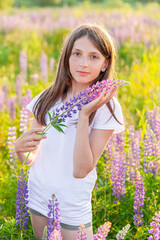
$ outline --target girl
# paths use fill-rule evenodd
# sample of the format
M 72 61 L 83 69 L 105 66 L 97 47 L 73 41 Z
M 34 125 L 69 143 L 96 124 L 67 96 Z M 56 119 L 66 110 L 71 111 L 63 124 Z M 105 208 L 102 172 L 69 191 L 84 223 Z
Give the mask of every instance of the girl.
M 59 202 L 61 225 L 61 232 L 64 240 L 75 240 L 77 237 L 77 231 L 80 224 L 84 223 L 88 240 L 92 240 L 92 218 L 91 195 L 97 176 L 95 167 L 109 139 L 113 133 L 124 130 L 121 107 L 116 98 L 112 99 L 117 89 L 113 88 L 105 95 L 105 89 L 97 99 L 83 106 L 81 110 L 74 114 L 72 118 L 67 118 L 65 124 L 69 127 L 64 129 L 65 134 L 60 133 L 52 127 L 47 132 L 47 136 L 41 135 L 37 135 L 35 131 L 41 132 L 49 121 L 47 110 L 51 113 L 54 109 L 59 108 L 65 103 L 85 89 L 98 81 L 109 78 L 113 75 L 116 51 L 112 38 L 105 29 L 98 25 L 92 24 L 78 26 L 69 36 L 64 45 L 60 58 L 56 76 L 55 83 L 34 98 L 27 107 L 34 115 L 31 129 L 23 134 L 15 143 L 15 147 L 19 160 L 23 162 L 28 152 L 33 151 L 25 164 L 31 165 L 28 184 L 29 190 L 29 204 L 32 225 L 37 240 L 42 240 L 43 228 L 47 225 L 48 201 L 54 193 Z

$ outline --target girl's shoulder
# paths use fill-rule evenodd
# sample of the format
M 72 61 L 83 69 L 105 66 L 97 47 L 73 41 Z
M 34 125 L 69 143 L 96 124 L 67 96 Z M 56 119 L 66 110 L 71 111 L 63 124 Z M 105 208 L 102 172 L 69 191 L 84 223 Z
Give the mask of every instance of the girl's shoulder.
M 44 90 L 41 92 L 33 98 L 30 102 L 26 107 L 29 111 L 33 113 L 33 107 L 34 105 L 41 95 L 45 90 Z
M 33 113 L 33 108 L 35 104 L 39 98 L 46 89 L 44 90 L 35 96 L 31 101 L 26 107 L 27 109 Z M 59 98 L 54 105 L 49 111 L 55 107 L 58 105 L 56 104 L 59 104 L 61 102 Z M 45 99 L 44 100 L 45 102 Z

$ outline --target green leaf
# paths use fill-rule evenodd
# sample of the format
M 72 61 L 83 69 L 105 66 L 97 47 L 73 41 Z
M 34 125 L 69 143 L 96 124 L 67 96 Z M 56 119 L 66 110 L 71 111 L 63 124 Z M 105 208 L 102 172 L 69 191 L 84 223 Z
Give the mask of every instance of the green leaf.
M 58 124 L 58 126 L 69 127 L 66 125 L 62 124 Z
M 51 119 L 51 115 L 50 112 L 47 112 L 49 116 L 49 119 Z
M 52 116 L 53 118 L 55 114 L 55 111 L 53 109 Z
M 57 125 L 56 124 L 52 125 L 54 128 L 60 132 L 64 133 L 65 132 L 61 129 L 63 128 L 61 128 Z

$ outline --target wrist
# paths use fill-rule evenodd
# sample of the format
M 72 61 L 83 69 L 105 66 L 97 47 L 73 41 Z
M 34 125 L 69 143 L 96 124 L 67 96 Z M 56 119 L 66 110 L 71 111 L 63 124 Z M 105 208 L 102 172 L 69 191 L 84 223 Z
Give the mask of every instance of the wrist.
M 79 120 L 83 121 L 81 120 L 85 121 L 89 121 L 89 115 L 84 114 L 82 111 L 79 111 Z

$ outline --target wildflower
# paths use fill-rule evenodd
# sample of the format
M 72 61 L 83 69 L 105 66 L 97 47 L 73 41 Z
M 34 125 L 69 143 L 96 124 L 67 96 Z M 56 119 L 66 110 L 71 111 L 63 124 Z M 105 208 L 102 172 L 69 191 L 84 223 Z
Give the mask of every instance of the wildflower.
M 21 169 L 20 174 L 18 178 L 17 188 L 16 203 L 16 215 L 15 220 L 16 218 L 16 223 L 14 224 L 19 225 L 20 223 L 20 229 L 25 228 L 23 229 L 27 229 L 27 227 L 29 219 L 28 214 L 29 216 L 27 204 L 28 204 L 28 197 L 27 180 L 23 169 Z
M 54 72 L 52 71 L 54 71 L 55 60 L 52 56 L 49 60 L 49 67 L 50 71 Z
M 49 239 L 50 240 L 62 240 L 61 232 L 56 229 L 54 229 L 51 233 Z
M 8 137 L 8 141 L 7 143 L 9 151 L 10 158 L 10 162 L 13 163 L 14 167 L 16 167 L 16 163 L 14 162 L 18 159 L 17 158 L 14 148 L 14 143 L 16 140 L 16 127 L 9 127 Z
M 43 81 L 46 82 L 48 81 L 48 60 L 47 55 L 43 52 L 42 51 L 40 58 L 40 64 L 41 76 Z
M 77 232 L 78 234 L 77 240 L 87 240 L 85 229 L 85 228 L 84 224 L 80 224 L 79 231 Z
M 20 127 L 19 131 L 22 132 L 23 132 L 27 131 L 28 127 L 29 123 L 28 125 L 29 121 L 29 116 L 28 112 L 25 108 L 22 108 L 21 112 L 20 110 Z
M 137 172 L 136 179 L 136 184 L 135 182 L 136 189 L 134 201 L 134 212 L 135 214 L 133 218 L 134 222 L 134 226 L 135 225 L 139 226 L 143 224 L 142 217 L 143 219 L 143 214 L 142 214 L 143 212 L 141 208 L 144 206 L 144 196 L 145 194 L 144 189 L 144 185 L 143 180 L 139 172 Z
M 20 70 L 21 76 L 23 81 L 23 78 L 25 82 L 27 79 L 27 56 L 25 52 L 24 51 L 20 51 L 19 60 Z
M 121 154 L 120 154 L 117 152 L 116 152 L 113 157 L 112 164 L 112 174 L 111 176 L 113 189 L 112 187 L 112 195 L 115 195 L 116 199 L 120 200 L 120 197 L 123 196 L 124 198 L 125 194 L 125 167 L 121 158 Z
M 48 217 L 49 217 L 47 229 L 47 240 L 49 240 L 53 239 L 55 233 L 57 237 L 58 236 L 57 240 L 62 239 L 60 238 L 61 236 L 61 230 L 60 221 L 59 217 L 60 217 L 58 205 L 59 207 L 59 204 L 57 198 L 56 199 L 54 193 L 52 196 L 52 200 L 49 200 L 49 202 L 48 206 L 49 210 Z M 58 234 L 57 232 L 59 232 L 59 236 Z
M 11 96 L 10 99 L 7 100 L 7 104 L 10 117 L 10 118 L 13 122 L 15 118 L 15 100 L 16 102 L 15 96 Z
M 128 231 L 131 225 L 129 224 L 126 225 L 126 226 L 121 229 L 123 230 L 120 230 L 116 236 L 117 240 L 124 239 L 124 238 Z
M 21 77 L 19 73 L 16 78 L 16 89 L 17 101 L 20 106 L 21 103 Z
M 2 89 L 1 87 L 0 89 L 0 111 L 3 110 L 5 101 L 5 94 L 3 90 Z
M 156 211 L 155 216 L 152 217 L 153 220 L 155 220 L 151 222 L 150 225 L 150 226 L 154 227 L 149 230 L 148 231 L 148 232 L 153 235 L 151 235 L 146 239 L 151 240 L 160 240 L 160 211 L 157 213 Z
M 21 107 L 22 109 L 26 107 L 27 105 L 28 104 L 29 104 L 32 99 L 32 94 L 30 89 L 27 89 L 26 92 L 25 96 L 22 97 L 21 102 Z M 28 110 L 27 111 L 30 113 Z
M 108 233 L 110 230 L 111 226 L 111 222 L 105 222 L 104 224 L 99 227 L 97 233 L 93 235 L 93 239 L 96 240 L 100 240 L 98 239 L 105 240 L 105 237 L 107 237 Z

